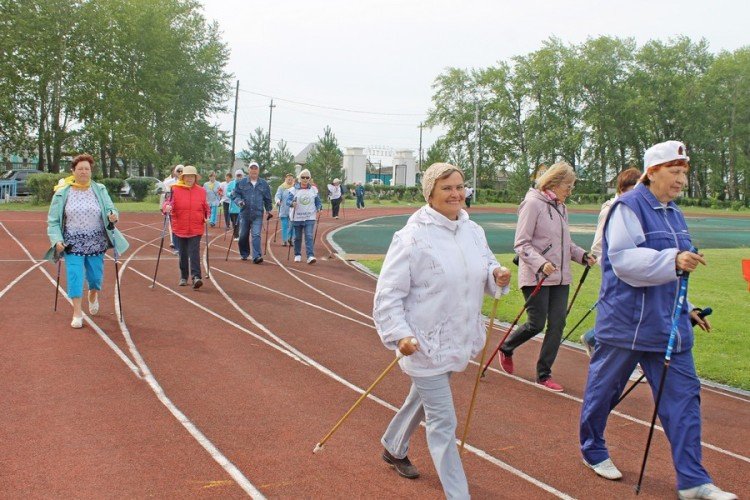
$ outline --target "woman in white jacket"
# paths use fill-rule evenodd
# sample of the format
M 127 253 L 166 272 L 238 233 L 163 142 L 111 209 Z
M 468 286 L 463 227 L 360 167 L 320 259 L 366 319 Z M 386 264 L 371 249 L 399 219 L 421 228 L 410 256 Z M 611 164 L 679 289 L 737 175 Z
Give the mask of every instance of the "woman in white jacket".
M 483 229 L 469 219 L 462 207 L 464 200 L 464 177 L 460 169 L 445 163 L 436 163 L 428 168 L 422 180 L 423 192 L 428 204 L 411 216 L 405 227 L 395 234 L 385 259 L 376 289 L 373 314 L 377 330 L 385 346 L 404 355 L 399 363 L 402 369 L 412 380 L 411 390 L 403 405 L 389 425 L 381 441 L 385 448 L 382 458 L 402 476 L 412 479 L 420 475 L 407 456 L 410 437 L 423 418 L 426 422 L 428 447 L 447 498 L 469 498 L 468 486 L 456 444 L 455 430 L 457 423 L 449 381 L 451 373 L 465 370 L 470 359 L 482 350 L 485 338 L 481 309 L 484 292 L 493 296 L 498 285 L 507 294 L 510 272 L 498 264 L 487 243 Z

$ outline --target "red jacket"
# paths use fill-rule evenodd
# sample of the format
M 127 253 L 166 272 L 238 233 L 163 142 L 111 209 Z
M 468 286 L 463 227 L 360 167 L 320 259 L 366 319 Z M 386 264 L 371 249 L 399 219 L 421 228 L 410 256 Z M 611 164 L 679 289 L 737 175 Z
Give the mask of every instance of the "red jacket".
M 205 221 L 209 215 L 209 207 L 207 201 L 206 192 L 204 188 L 196 184 L 189 189 L 184 187 L 173 185 L 171 191 L 171 197 L 169 193 L 163 206 L 172 205 L 171 220 L 172 231 L 176 236 L 185 238 L 203 235 Z

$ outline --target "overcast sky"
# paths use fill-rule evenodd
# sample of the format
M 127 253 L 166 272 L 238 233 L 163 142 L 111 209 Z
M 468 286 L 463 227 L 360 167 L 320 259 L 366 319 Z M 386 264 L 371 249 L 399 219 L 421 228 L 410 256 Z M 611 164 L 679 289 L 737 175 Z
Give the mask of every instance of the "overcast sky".
M 256 127 L 268 128 L 270 98 L 259 95 L 274 96 L 272 142 L 285 138 L 294 154 L 321 135 L 324 127 L 330 125 L 341 147 L 382 145 L 417 150 L 419 145 L 419 126 L 431 105 L 432 81 L 447 67 L 480 68 L 537 50 L 550 35 L 573 45 L 600 35 L 635 38 L 640 46 L 650 39 L 686 35 L 695 41 L 705 37 L 712 51 L 731 50 L 750 44 L 750 1 L 736 0 L 629 1 L 583 0 L 450 1 L 446 0 L 267 0 L 203 0 L 206 19 L 218 22 L 232 54 L 227 69 L 240 83 L 236 151 L 246 148 L 246 140 Z M 424 129 L 423 144 L 425 151 L 441 131 Z M 230 113 L 215 118 L 222 128 L 231 131 L 232 119 Z M 328 107 L 360 111 L 356 113 L 332 110 Z

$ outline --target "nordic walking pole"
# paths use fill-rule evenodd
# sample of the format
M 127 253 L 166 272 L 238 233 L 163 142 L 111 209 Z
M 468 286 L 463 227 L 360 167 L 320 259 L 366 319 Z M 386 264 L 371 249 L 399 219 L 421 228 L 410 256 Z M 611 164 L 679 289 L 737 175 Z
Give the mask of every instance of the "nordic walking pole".
M 115 278 L 119 309 L 119 313 L 120 321 L 123 321 L 123 317 L 121 297 L 120 287 L 119 272 L 119 256 L 117 250 L 113 245 L 114 266 L 115 270 Z M 114 232 L 115 226 L 115 222 L 109 221 L 107 229 Z M 109 215 L 113 214 L 113 210 L 110 210 Z
M 230 237 L 230 242 L 227 248 L 227 250 L 225 258 L 225 262 L 228 261 L 228 257 L 231 249 L 232 244 L 234 240 L 234 237 Z
M 591 266 L 587 263 L 580 279 L 573 296 L 568 306 L 566 313 L 566 317 L 568 316 L 583 284 L 585 281 L 588 274 L 590 270 Z
M 152 283 L 150 287 L 152 290 L 155 286 L 156 278 L 158 271 L 161 256 L 164 244 L 164 240 L 168 224 L 169 224 L 169 218 L 170 218 L 169 214 L 164 214 L 164 220 L 163 231 L 162 229 L 160 244 Z
M 264 251 L 263 254 L 267 256 L 267 252 L 269 243 L 269 240 L 270 218 L 274 215 L 272 215 L 272 212 L 268 212 L 265 223 L 266 224 L 265 237 L 265 243 L 263 247 Z
M 542 285 L 548 276 L 544 274 L 542 278 L 533 290 L 529 297 L 524 304 L 521 310 L 507 330 L 503 338 L 486 363 L 484 367 L 481 371 L 481 375 L 483 378 L 492 360 L 498 352 L 513 329 L 525 311 L 532 299 L 537 295 L 540 290 Z
M 274 231 L 273 238 L 272 242 L 275 243 L 277 238 L 278 227 L 279 223 L 280 216 L 277 216 L 276 220 L 275 225 Z
M 564 343 L 577 328 L 588 316 L 596 307 L 599 301 L 597 300 L 588 310 L 585 314 L 568 333 L 561 341 L 560 344 L 561 345 Z
M 317 453 L 323 449 L 326 441 L 330 438 L 350 415 L 372 391 L 377 385 L 390 371 L 394 367 L 398 361 L 404 357 L 402 354 L 399 354 L 386 368 L 348 410 L 344 415 L 323 438 L 316 445 L 313 450 L 313 453 Z M 412 345 L 417 345 L 417 340 L 413 337 L 411 341 Z
M 315 247 L 317 239 L 318 228 L 322 210 L 318 211 L 315 228 L 314 235 L 313 248 Z
M 469 428 L 474 406 L 482 371 L 481 366 L 483 365 L 489 343 L 491 332 L 495 321 L 498 304 L 502 293 L 502 290 L 499 286 L 495 294 L 490 318 L 487 330 L 485 344 L 481 356 L 471 400 L 461 441 L 459 453 L 463 453 L 465 443 L 468 433 Z
M 57 267 L 56 288 L 54 304 L 54 311 L 56 312 L 57 308 L 59 292 L 60 281 L 61 271 L 61 267 L 62 253 L 58 255 L 56 253 L 57 261 Z
M 204 223 L 205 227 L 206 247 L 206 279 L 210 279 L 210 270 L 209 247 L 209 240 L 208 225 L 205 220 Z
M 677 302 L 673 317 L 671 330 L 666 351 L 662 373 L 658 389 L 647 441 L 639 476 L 638 482 L 634 489 L 637 496 L 640 492 L 651 442 L 652 440 L 657 414 L 667 375 L 672 353 L 676 340 L 677 334 L 679 327 L 679 319 L 686 299 L 687 287 L 689 273 L 684 272 L 680 280 L 680 287 Z M 697 252 L 694 248 L 690 250 Z

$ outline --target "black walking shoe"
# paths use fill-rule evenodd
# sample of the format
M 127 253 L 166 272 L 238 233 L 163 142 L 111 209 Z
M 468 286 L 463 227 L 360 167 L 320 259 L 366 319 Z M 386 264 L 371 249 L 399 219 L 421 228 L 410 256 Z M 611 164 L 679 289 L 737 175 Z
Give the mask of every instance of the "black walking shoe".
M 203 284 L 202 279 L 200 278 L 195 278 L 193 279 L 193 283 L 192 285 L 195 290 L 199 289 Z
M 253 263 L 255 264 L 259 264 L 263 262 L 263 258 L 261 257 L 257 257 L 253 259 Z
M 407 456 L 402 459 L 394 458 L 385 448 L 382 455 L 384 461 L 392 466 L 400 476 L 410 479 L 417 479 L 420 475 L 417 469 L 410 461 Z

